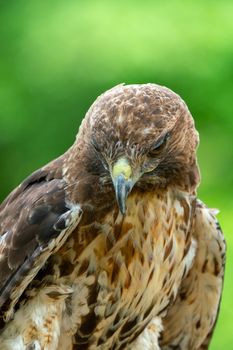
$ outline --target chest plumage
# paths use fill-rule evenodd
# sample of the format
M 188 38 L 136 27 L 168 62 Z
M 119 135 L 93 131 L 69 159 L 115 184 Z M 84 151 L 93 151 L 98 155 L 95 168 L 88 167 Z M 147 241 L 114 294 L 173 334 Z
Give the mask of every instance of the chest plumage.
M 130 343 L 146 326 L 152 318 L 163 313 L 175 297 L 182 278 L 190 268 L 194 254 L 194 242 L 191 241 L 190 232 L 192 221 L 192 204 L 189 197 L 185 193 L 169 191 L 164 195 L 160 196 L 153 193 L 144 194 L 137 192 L 130 196 L 127 203 L 127 212 L 124 218 L 120 213 L 109 212 L 105 217 L 103 222 L 95 224 L 98 228 L 94 239 L 89 243 L 84 239 L 85 248 L 78 256 L 78 261 L 81 266 L 82 275 L 93 279 L 93 284 L 89 289 L 88 315 L 81 318 L 81 328 L 76 335 L 76 342 L 81 344 L 86 340 L 92 349 L 103 348 L 109 349 L 114 345 L 116 349 L 125 344 Z M 87 233 L 90 238 L 91 226 L 79 229 Z M 86 270 L 82 268 L 86 264 Z
M 52 258 L 53 268 L 57 273 L 46 277 L 46 284 L 50 283 L 49 287 L 33 297 L 28 306 L 34 312 L 28 319 L 28 323 L 34 323 L 37 316 L 37 325 L 46 324 L 46 320 L 53 319 L 47 325 L 56 328 L 56 332 L 50 331 L 51 347 L 48 340 L 48 349 L 54 349 L 54 340 L 60 349 L 70 349 L 73 343 L 77 345 L 77 349 L 119 349 L 124 345 L 132 343 L 152 319 L 165 313 L 169 305 L 175 299 L 181 280 L 190 268 L 194 255 L 194 242 L 191 241 L 190 230 L 192 223 L 192 203 L 188 195 L 182 192 L 169 191 L 164 195 L 158 195 L 150 192 L 142 196 L 141 192 L 136 192 L 129 197 L 127 205 L 127 212 L 124 218 L 117 208 L 105 215 L 104 220 L 100 222 L 93 222 L 84 226 L 80 225 L 60 251 Z M 22 329 L 18 329 L 18 333 L 26 340 L 28 346 L 34 340 Z M 27 323 L 16 327 L 28 329 Z M 46 309 L 43 313 L 44 303 L 48 304 Z

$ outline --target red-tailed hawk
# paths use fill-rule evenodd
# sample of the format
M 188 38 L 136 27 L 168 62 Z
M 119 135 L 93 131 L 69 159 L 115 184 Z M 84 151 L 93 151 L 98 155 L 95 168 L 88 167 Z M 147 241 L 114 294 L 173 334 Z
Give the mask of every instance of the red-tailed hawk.
M 196 198 L 196 189 L 199 183 L 199 172 L 196 160 L 196 150 L 198 138 L 190 112 L 180 97 L 167 88 L 152 84 L 141 85 L 117 86 L 100 96 L 91 107 L 83 121 L 74 145 L 63 155 L 29 176 L 0 206 L 0 350 L 69 350 L 73 349 L 134 350 L 178 349 L 183 350 L 207 349 L 217 317 L 222 292 L 225 252 L 224 238 L 213 211 Z

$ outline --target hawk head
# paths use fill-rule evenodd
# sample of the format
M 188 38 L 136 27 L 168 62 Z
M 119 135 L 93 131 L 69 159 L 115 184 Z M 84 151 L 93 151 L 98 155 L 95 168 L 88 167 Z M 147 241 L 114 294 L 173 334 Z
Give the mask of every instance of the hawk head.
M 199 173 L 196 161 L 196 148 L 198 144 L 198 134 L 195 129 L 193 119 L 185 103 L 179 96 L 167 88 L 152 84 L 142 85 L 119 85 L 101 95 L 90 108 L 82 124 L 76 141 L 79 151 L 85 152 L 85 157 L 88 161 L 87 171 L 98 174 L 101 179 L 103 185 L 110 182 L 114 188 L 116 197 L 120 209 L 123 214 L 126 208 L 125 204 L 127 197 L 132 190 L 137 188 L 143 190 L 164 189 L 170 186 L 175 186 L 183 190 L 194 192 L 199 180 Z

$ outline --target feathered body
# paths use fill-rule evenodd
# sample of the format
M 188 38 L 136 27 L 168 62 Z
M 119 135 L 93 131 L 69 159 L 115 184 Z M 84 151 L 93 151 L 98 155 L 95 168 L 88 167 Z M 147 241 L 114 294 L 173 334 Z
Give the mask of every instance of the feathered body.
M 31 175 L 4 201 L 0 208 L 1 239 L 0 244 L 0 278 L 2 287 L 0 291 L 1 323 L 0 343 L 3 350 L 26 350 L 143 349 L 147 350 L 170 349 L 191 350 L 207 348 L 217 316 L 222 288 L 225 246 L 221 231 L 212 211 L 204 206 L 196 197 L 196 187 L 200 183 L 195 151 L 198 141 L 192 118 L 184 102 L 170 90 L 154 84 L 141 85 L 117 86 L 99 97 L 87 113 L 74 144 L 64 155 Z

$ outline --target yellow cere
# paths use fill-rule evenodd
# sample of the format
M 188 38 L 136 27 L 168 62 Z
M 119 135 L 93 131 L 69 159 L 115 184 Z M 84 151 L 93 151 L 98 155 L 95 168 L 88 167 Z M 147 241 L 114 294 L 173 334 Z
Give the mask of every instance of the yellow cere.
M 117 161 L 114 165 L 112 170 L 112 174 L 113 178 L 115 178 L 119 176 L 119 175 L 123 175 L 127 181 L 131 177 L 132 173 L 132 169 L 128 161 L 124 158 L 121 158 L 117 160 Z

